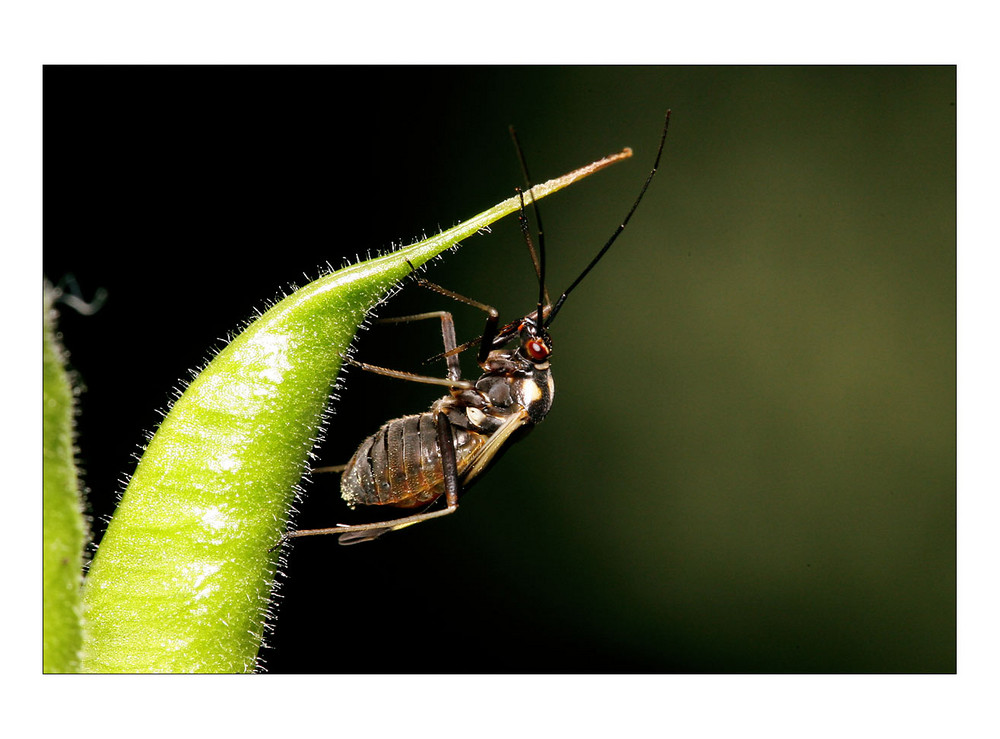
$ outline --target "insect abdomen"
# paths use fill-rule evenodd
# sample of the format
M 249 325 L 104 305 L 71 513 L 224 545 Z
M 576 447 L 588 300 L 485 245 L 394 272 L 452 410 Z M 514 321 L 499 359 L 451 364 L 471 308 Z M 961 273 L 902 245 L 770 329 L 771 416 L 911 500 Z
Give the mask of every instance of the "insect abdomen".
M 399 507 L 413 507 L 432 502 L 444 492 L 444 475 L 437 437 L 435 415 L 432 411 L 408 416 L 389 421 L 374 434 L 363 441 L 342 474 L 341 483 L 342 498 L 350 505 L 391 505 Z M 469 456 L 486 442 L 487 436 L 469 430 L 453 427 L 457 464 L 460 473 L 468 463 Z

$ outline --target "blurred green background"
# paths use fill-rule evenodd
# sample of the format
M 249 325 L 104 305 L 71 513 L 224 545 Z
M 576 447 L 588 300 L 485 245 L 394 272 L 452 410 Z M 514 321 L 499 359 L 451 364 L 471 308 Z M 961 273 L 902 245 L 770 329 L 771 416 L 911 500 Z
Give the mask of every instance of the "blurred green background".
M 98 537 L 138 449 L 176 386 L 223 338 L 288 283 L 315 276 L 318 266 L 397 245 L 469 217 L 512 193 L 521 176 L 505 127 L 515 124 L 537 182 L 629 145 L 637 156 L 543 202 L 551 292 L 558 293 L 573 279 L 625 215 L 651 165 L 665 109 L 674 110 L 662 168 L 624 236 L 569 301 L 554 325 L 556 397 L 551 415 L 464 498 L 459 514 L 361 546 L 340 548 L 333 539 L 302 540 L 291 551 L 264 660 L 271 672 L 950 672 L 956 669 L 956 76 L 954 67 L 278 67 L 48 67 L 45 71 L 45 272 L 52 281 L 72 273 L 86 295 L 106 287 L 109 302 L 92 318 L 63 312 L 64 341 L 87 390 L 81 399 L 80 448 Z M 537 287 L 513 219 L 432 267 L 428 277 L 514 317 L 530 310 Z M 351 372 L 319 455 L 324 463 L 342 463 L 385 419 L 426 409 L 437 390 Z M 440 331 L 430 326 L 374 327 L 360 337 L 359 357 L 411 370 L 440 348 Z M 450 307 L 465 339 L 480 333 L 482 315 L 411 286 L 381 309 L 381 316 Z M 342 517 L 335 478 L 312 484 L 300 504 L 299 527 L 329 525 Z

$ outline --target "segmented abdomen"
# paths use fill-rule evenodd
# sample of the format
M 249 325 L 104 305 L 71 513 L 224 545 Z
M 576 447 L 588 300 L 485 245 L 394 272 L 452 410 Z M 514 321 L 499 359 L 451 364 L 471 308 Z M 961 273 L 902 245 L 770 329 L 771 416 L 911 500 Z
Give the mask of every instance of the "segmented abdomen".
M 374 434 L 363 441 L 342 474 L 341 491 L 343 499 L 350 505 L 391 505 L 399 507 L 414 507 L 431 502 L 444 493 L 443 468 L 437 438 L 435 412 L 426 412 L 421 414 L 406 416 L 389 421 Z M 459 476 L 468 465 L 473 455 L 488 440 L 486 435 L 452 425 Z

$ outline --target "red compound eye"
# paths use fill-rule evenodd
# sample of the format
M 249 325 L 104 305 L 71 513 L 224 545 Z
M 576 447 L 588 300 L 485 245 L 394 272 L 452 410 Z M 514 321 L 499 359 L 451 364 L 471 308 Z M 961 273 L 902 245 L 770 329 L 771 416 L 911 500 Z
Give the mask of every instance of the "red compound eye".
M 531 360 L 539 362 L 543 361 L 549 357 L 550 351 L 547 345 L 540 339 L 531 339 L 524 343 L 525 352 Z

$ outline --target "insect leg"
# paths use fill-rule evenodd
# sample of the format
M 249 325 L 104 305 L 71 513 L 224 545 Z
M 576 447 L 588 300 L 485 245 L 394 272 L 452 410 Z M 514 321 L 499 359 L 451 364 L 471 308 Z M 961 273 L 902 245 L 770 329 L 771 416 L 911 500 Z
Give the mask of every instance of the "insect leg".
M 444 355 L 447 362 L 448 372 L 448 378 L 452 380 L 458 380 L 461 375 L 459 362 L 456 350 L 456 337 L 453 317 L 449 311 L 433 311 L 419 314 L 378 319 L 377 323 L 406 323 L 435 318 L 440 318 L 442 326 L 442 337 L 445 350 Z
M 342 465 L 330 466 L 326 466 L 317 468 L 313 468 L 309 471 L 312 473 L 342 473 L 347 467 L 347 463 Z
M 458 507 L 459 483 L 455 445 L 450 421 L 445 413 L 438 412 L 436 430 L 438 448 L 441 456 L 447 510 L 453 511 Z
M 414 280 L 421 286 L 453 299 L 484 311 L 487 315 L 486 324 L 482 335 L 478 341 L 480 345 L 477 361 L 481 364 L 485 361 L 489 353 L 493 349 L 492 342 L 497 333 L 499 317 L 498 311 L 493 307 L 462 295 L 416 275 Z M 453 346 L 449 348 L 446 341 L 445 352 L 431 359 L 442 357 L 449 359 L 475 343 L 474 341 L 465 343 L 460 347 Z
M 474 387 L 471 382 L 460 379 L 461 371 L 455 345 L 456 341 L 453 316 L 448 311 L 433 311 L 424 313 L 379 319 L 376 323 L 405 323 L 436 318 L 440 319 L 442 326 L 442 335 L 447 357 L 447 379 L 416 374 L 407 371 L 393 370 L 346 358 L 347 362 L 366 371 L 385 376 L 427 384 L 441 385 L 452 389 L 465 390 Z
M 287 540 L 302 537 L 335 534 L 343 535 L 340 543 L 345 545 L 374 539 L 381 535 L 390 531 L 400 529 L 427 520 L 444 516 L 453 513 L 457 506 L 454 508 L 448 508 L 414 515 L 398 519 L 368 524 L 342 525 L 326 528 L 302 530 L 287 532 L 283 534 L 280 541 L 272 547 L 269 551 L 276 549 Z
M 465 380 L 453 380 L 421 375 L 404 371 L 389 369 L 348 359 L 349 363 L 359 368 L 379 375 L 421 383 L 445 386 L 453 389 L 466 390 L 473 388 L 473 383 Z
M 477 360 L 481 366 L 492 348 L 493 340 L 497 333 L 498 319 L 498 311 L 493 307 L 450 290 L 438 284 L 419 276 L 413 264 L 407 260 L 414 280 L 420 286 L 481 310 L 487 314 L 486 324 L 483 335 L 477 339 L 465 343 L 460 346 L 456 346 L 453 321 L 448 313 L 449 325 L 442 325 L 445 351 L 427 360 L 428 362 L 441 358 L 446 358 L 451 369 L 453 357 L 457 366 L 457 355 L 477 343 L 481 344 Z M 386 322 L 405 320 L 403 319 L 385 319 Z
M 444 413 L 438 413 L 436 421 L 436 434 L 443 467 L 446 508 L 387 521 L 354 525 L 342 525 L 326 528 L 293 531 L 283 534 L 281 540 L 268 551 L 273 551 L 288 539 L 320 535 L 339 534 L 339 544 L 348 545 L 372 540 L 387 532 L 400 529 L 417 523 L 451 514 L 457 509 L 460 486 L 451 424 Z

